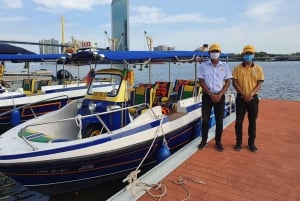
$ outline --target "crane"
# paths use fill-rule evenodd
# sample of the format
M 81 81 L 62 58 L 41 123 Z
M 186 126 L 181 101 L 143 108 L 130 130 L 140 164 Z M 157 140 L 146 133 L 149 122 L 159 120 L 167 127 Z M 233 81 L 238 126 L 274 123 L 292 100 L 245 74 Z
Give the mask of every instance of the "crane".
M 147 43 L 148 50 L 151 51 L 153 50 L 153 38 L 151 36 L 147 35 L 147 33 L 148 32 L 144 31 L 146 43 Z
M 104 32 L 106 36 L 110 46 L 110 49 L 114 51 L 119 49 L 119 48 L 124 36 L 124 33 L 122 33 L 120 39 L 114 38 L 112 38 L 108 37 L 108 34 L 106 30 L 105 32 Z

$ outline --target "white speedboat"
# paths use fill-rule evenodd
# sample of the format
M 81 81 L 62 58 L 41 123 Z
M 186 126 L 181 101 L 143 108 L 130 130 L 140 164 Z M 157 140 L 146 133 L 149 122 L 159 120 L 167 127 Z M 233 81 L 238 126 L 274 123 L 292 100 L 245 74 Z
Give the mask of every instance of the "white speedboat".
M 59 110 L 49 113 L 27 121 L 9 130 L 0 136 L 0 171 L 22 184 L 45 194 L 57 194 L 112 180 L 124 176 L 137 167 L 145 167 L 157 164 L 201 134 L 201 94 L 195 92 L 189 97 L 179 100 L 160 102 L 162 99 L 152 97 L 154 88 L 150 87 L 134 87 L 133 80 L 133 73 L 126 64 L 124 69 L 101 69 L 91 74 L 93 79 L 84 98 L 74 100 Z M 127 65 L 130 58 L 135 59 L 149 58 L 153 53 L 143 53 L 139 54 L 128 52 L 128 56 L 113 55 L 117 58 L 127 59 Z M 232 112 L 233 97 L 230 93 L 226 98 L 228 114 Z M 109 81 L 111 85 L 94 87 L 93 84 L 100 80 Z M 175 53 L 169 54 L 165 53 L 157 56 L 168 58 L 174 58 Z M 180 55 L 195 57 L 189 51 Z M 163 113 L 165 107 L 169 109 L 169 113 Z M 153 100 L 159 101 L 153 105 Z

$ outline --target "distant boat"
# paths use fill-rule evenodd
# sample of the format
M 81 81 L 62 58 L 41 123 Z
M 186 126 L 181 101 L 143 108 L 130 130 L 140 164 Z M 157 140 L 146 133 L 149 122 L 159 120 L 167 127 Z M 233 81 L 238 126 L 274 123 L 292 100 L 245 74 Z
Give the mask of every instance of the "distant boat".
M 3 76 L 2 79 L 3 81 L 10 82 L 17 82 L 21 81 L 25 79 L 33 79 L 33 78 L 41 80 L 53 80 L 54 76 L 53 72 L 49 70 L 45 69 L 40 69 L 38 70 L 37 70 L 29 72 L 27 70 L 19 71 L 11 71 L 9 72 L 5 71 Z

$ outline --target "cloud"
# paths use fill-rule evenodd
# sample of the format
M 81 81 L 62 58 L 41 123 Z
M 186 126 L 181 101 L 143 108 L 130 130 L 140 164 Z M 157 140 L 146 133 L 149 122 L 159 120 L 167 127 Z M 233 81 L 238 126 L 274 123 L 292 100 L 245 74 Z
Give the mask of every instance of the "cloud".
M 276 14 L 280 9 L 280 7 L 281 1 L 276 1 L 262 2 L 256 3 L 251 1 L 251 3 L 247 6 L 251 8 L 246 12 L 246 15 L 259 21 L 265 22 L 268 21 L 272 20 L 276 15 Z M 253 6 L 251 5 L 254 4 Z
M 173 24 L 190 22 L 199 23 L 217 23 L 224 22 L 226 19 L 222 17 L 218 18 L 211 18 L 205 17 L 198 13 L 189 13 L 173 15 L 168 15 L 163 13 L 161 9 L 156 7 L 151 7 L 142 6 L 138 7 L 135 7 L 131 9 L 136 12 L 136 15 L 132 16 L 130 16 L 130 23 L 137 24 Z
M 93 10 L 93 7 L 99 5 L 111 4 L 111 0 L 69 0 L 61 1 L 63 0 L 58 1 L 50 0 L 32 0 L 32 1 L 40 6 L 39 10 L 47 11 L 50 12 L 54 10 L 66 10 L 64 9 L 71 10 L 75 10 L 86 11 Z
M 2 7 L 11 9 L 15 9 L 22 8 L 22 1 L 20 0 L 2 0 L 1 5 L 2 3 Z
M 0 17 L 0 22 L 14 22 L 25 21 L 27 18 L 23 16 L 14 16 L 12 17 Z

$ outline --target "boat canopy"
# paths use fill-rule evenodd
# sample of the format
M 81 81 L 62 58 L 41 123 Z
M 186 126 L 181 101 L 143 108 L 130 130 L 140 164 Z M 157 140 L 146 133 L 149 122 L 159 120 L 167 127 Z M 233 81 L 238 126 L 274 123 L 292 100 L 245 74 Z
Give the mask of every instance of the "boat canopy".
M 127 60 L 125 61 L 140 60 L 173 60 L 177 58 L 182 59 L 191 59 L 197 57 L 208 57 L 210 53 L 202 51 L 119 51 L 99 50 L 94 51 L 85 51 L 74 54 L 70 57 L 66 54 L 0 54 L 0 61 L 22 62 L 29 61 L 35 62 L 42 61 L 56 60 L 59 61 L 68 60 L 68 62 L 74 60 L 72 61 L 81 60 L 92 60 L 101 58 L 107 60 L 114 61 L 118 61 L 116 62 Z M 230 57 L 230 54 L 221 53 L 222 58 Z
M 0 54 L 0 61 L 7 61 L 16 62 L 33 61 L 39 61 L 56 60 L 61 60 L 66 59 L 67 55 L 65 54 Z
M 105 59 L 112 60 L 112 61 L 133 60 L 142 60 L 151 59 L 158 60 L 173 59 L 177 57 L 180 58 L 184 58 L 203 57 L 207 57 L 209 56 L 208 52 L 198 51 L 109 51 L 103 50 L 101 51 L 97 51 L 98 55 L 103 55 Z M 222 52 L 221 57 L 228 57 L 231 55 L 229 54 L 223 54 Z

